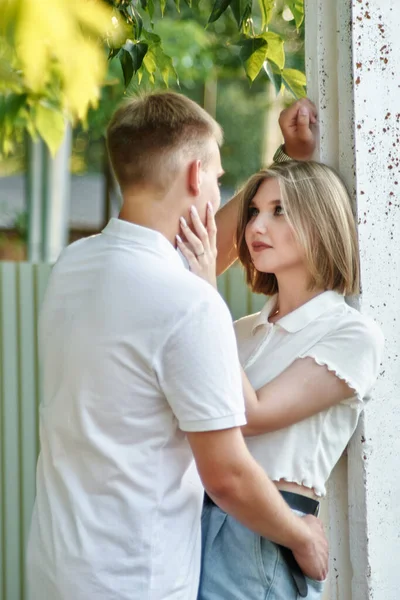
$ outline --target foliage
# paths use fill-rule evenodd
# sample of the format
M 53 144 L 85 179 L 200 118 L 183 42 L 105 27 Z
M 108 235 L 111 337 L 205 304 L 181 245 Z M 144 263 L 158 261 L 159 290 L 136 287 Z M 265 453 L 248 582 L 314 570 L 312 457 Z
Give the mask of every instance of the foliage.
M 165 0 L 113 0 L 107 0 L 114 9 L 118 9 L 127 26 L 132 34 L 119 51 L 115 48 L 110 51 L 110 58 L 118 57 L 121 63 L 126 86 L 136 74 L 139 84 L 146 75 L 153 84 L 156 73 L 160 74 L 167 87 L 171 78 L 177 81 L 180 72 L 175 60 L 179 55 L 179 43 L 185 36 L 188 20 L 193 17 L 207 28 L 208 37 L 203 34 L 202 46 L 208 46 L 209 56 L 216 58 L 216 51 L 223 46 L 229 47 L 234 53 L 237 48 L 248 79 L 252 83 L 264 68 L 265 71 L 279 91 L 285 87 L 296 97 L 305 95 L 305 80 L 293 69 L 285 69 L 285 56 L 284 39 L 282 35 L 269 30 L 275 13 L 276 0 L 212 0 L 211 4 L 201 3 L 197 0 L 186 0 L 190 8 L 181 9 L 180 0 L 176 0 L 173 6 Z M 283 6 L 295 22 L 297 30 L 301 27 L 304 19 L 304 0 L 282 0 Z M 169 53 L 164 51 L 169 40 L 163 36 L 162 26 L 159 30 L 159 34 L 153 32 L 164 15 L 175 23 L 174 38 L 176 47 Z M 235 23 L 235 28 L 229 27 L 227 32 L 221 36 L 221 27 L 216 27 L 216 22 L 222 19 Z M 193 41 L 200 42 L 201 34 L 194 31 Z M 219 64 L 214 60 L 214 65 Z
M 63 137 L 66 119 L 85 119 L 89 106 L 96 104 L 106 71 L 106 55 L 103 44 L 120 46 L 127 34 L 118 13 L 99 0 L 80 1 L 58 0 L 47 2 L 39 0 L 0 0 L 1 20 L 0 31 L 0 148 L 5 153 L 12 148 L 11 142 L 13 131 L 28 130 L 33 137 L 39 134 L 47 143 L 51 151 L 55 151 Z
M 238 65 L 242 63 L 248 79 L 252 84 L 261 73 L 268 75 L 278 92 L 285 88 L 297 97 L 305 94 L 305 76 L 295 67 L 287 68 L 287 59 L 285 30 L 282 26 L 282 10 L 276 11 L 275 0 L 201 0 L 124 0 L 0 0 L 0 155 L 12 152 L 14 140 L 21 140 L 26 130 L 32 137 L 41 136 L 54 154 L 62 139 L 66 120 L 86 122 L 89 108 L 97 105 L 100 97 L 108 96 L 112 105 L 117 95 L 156 85 L 194 87 L 201 78 L 228 76 L 238 72 Z M 280 8 L 286 8 L 297 29 L 301 27 L 304 16 L 303 0 L 279 0 Z M 107 57 L 119 66 L 107 70 Z

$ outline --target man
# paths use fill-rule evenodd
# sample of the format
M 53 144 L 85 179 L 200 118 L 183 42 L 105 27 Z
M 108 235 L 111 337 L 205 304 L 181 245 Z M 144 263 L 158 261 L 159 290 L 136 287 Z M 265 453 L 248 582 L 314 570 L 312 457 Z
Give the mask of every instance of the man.
M 217 210 L 220 201 L 218 179 L 222 173 L 219 150 L 222 135 L 218 124 L 197 105 L 181 95 L 165 92 L 130 101 L 117 111 L 108 129 L 108 151 L 124 198 L 120 219 L 112 219 L 100 235 L 77 242 L 66 249 L 53 269 L 40 318 L 40 344 L 43 372 L 43 399 L 40 418 L 41 446 L 37 477 L 37 495 L 28 550 L 28 587 L 31 600 L 196 600 L 200 561 L 200 514 L 204 487 L 217 504 L 254 530 L 291 549 L 307 575 L 323 579 L 327 569 L 327 546 L 320 524 L 314 517 L 297 518 L 247 451 L 240 429 L 245 422 L 239 365 L 230 314 L 215 289 L 185 269 L 174 247 L 181 217 L 205 220 L 208 201 Z

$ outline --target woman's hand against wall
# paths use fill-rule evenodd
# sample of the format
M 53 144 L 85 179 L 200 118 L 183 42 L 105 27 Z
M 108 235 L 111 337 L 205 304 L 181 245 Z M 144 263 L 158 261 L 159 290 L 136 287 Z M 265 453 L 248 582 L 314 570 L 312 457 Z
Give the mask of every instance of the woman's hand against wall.
M 279 119 L 279 123 L 284 139 L 284 149 L 286 154 L 292 159 L 305 161 L 311 159 L 316 146 L 316 138 L 315 125 L 317 121 L 317 114 L 315 105 L 309 100 L 305 98 L 296 102 L 288 108 L 282 111 Z
M 184 242 L 178 235 L 176 239 L 178 247 L 188 262 L 190 270 L 198 276 L 209 282 L 213 287 L 217 288 L 216 271 L 216 260 L 217 256 L 216 237 L 217 230 L 212 207 L 210 203 L 207 203 L 206 224 L 204 226 L 195 207 L 191 207 L 191 216 L 193 231 L 188 225 L 185 219 L 181 216 L 181 229 L 185 240 Z

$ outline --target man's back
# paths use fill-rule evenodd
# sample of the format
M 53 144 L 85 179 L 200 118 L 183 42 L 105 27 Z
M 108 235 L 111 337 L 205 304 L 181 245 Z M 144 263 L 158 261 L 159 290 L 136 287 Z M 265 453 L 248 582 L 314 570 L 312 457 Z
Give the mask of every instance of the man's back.
M 199 562 L 199 517 L 201 508 L 202 490 L 185 435 L 181 430 L 218 429 L 212 419 L 227 418 L 241 425 L 240 379 L 231 383 L 239 389 L 231 406 L 208 406 L 199 395 L 199 385 L 193 384 L 193 399 L 185 397 L 185 384 L 188 370 L 191 381 L 196 379 L 196 364 L 180 359 L 179 336 L 197 335 L 198 318 L 208 320 L 208 312 L 221 312 L 223 322 L 230 318 L 212 288 L 184 270 L 176 252 L 166 239 L 154 231 L 112 219 L 103 234 L 79 242 L 68 248 L 54 269 L 43 306 L 40 324 L 40 340 L 44 390 L 40 419 L 42 450 L 38 465 L 38 492 L 31 533 L 28 562 L 31 599 L 114 599 L 188 600 L 196 596 Z M 192 339 L 193 344 L 202 343 L 202 339 Z

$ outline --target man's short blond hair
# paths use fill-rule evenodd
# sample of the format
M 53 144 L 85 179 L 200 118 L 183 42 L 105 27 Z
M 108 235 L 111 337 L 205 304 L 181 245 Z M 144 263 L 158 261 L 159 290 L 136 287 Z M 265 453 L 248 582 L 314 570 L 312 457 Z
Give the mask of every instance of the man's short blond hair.
M 221 128 L 207 112 L 189 98 L 173 92 L 155 92 L 127 100 L 114 114 L 107 130 L 107 146 L 114 173 L 122 190 L 129 187 L 149 185 L 161 188 L 166 188 L 180 163 L 181 157 L 198 158 L 206 163 L 209 156 L 209 140 L 214 139 L 220 146 L 223 137 Z
M 348 193 L 341 179 L 332 169 L 321 163 L 292 161 L 273 165 L 252 176 L 240 192 L 240 211 L 236 237 L 238 256 L 245 269 L 247 282 L 254 292 L 269 295 L 279 292 L 275 274 L 258 272 L 254 267 L 245 239 L 246 228 L 250 218 L 250 205 L 261 184 L 266 180 L 273 179 L 278 181 L 281 193 L 281 203 L 287 220 L 292 227 L 297 240 L 305 253 L 305 258 L 310 277 L 309 284 L 310 289 L 317 288 L 336 291 L 350 296 L 359 293 L 359 258 L 357 234 L 355 222 Z

